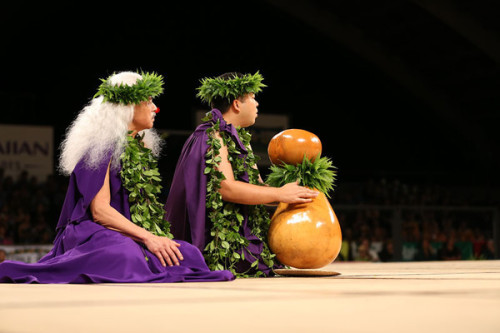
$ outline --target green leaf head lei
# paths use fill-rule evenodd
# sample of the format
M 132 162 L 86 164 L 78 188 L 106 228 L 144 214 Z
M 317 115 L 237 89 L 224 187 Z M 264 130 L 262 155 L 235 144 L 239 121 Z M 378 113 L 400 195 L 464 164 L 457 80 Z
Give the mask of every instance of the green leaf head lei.
M 97 92 L 93 97 L 103 96 L 103 102 L 107 102 L 126 105 L 135 104 L 133 105 L 139 104 L 143 101 L 148 101 L 150 97 L 155 97 L 163 93 L 163 76 L 155 73 L 143 72 L 141 71 L 142 78 L 137 80 L 134 85 L 129 85 L 122 83 L 117 85 L 111 82 L 112 75 L 106 79 L 101 79 L 102 83 L 99 87 Z
M 262 75 L 258 71 L 254 74 L 247 74 L 229 73 L 229 75 L 223 75 L 216 77 L 208 77 L 200 80 L 201 86 L 197 88 L 198 92 L 197 95 L 202 101 L 208 103 L 211 107 L 214 100 L 221 99 L 226 99 L 229 103 L 233 100 L 251 93 L 258 94 L 266 85 L 262 83 L 263 79 Z

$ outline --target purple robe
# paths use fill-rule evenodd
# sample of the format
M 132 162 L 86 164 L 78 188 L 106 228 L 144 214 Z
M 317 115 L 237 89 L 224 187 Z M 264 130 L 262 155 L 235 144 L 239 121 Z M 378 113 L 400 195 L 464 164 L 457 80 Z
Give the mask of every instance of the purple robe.
M 183 241 L 178 241 L 181 245 L 179 249 L 184 257 L 179 266 L 171 266 L 163 267 L 157 257 L 146 249 L 143 245 L 116 231 L 107 228 L 93 221 L 90 209 L 90 203 L 103 185 L 111 154 L 94 169 L 89 169 L 85 164 L 83 159 L 77 164 L 69 180 L 69 185 L 57 227 L 57 233 L 52 250 L 37 263 L 31 264 L 12 261 L 6 261 L 0 265 L 0 282 L 5 283 L 142 283 L 150 282 L 154 283 L 191 281 L 196 282 L 233 280 L 234 276 L 228 271 L 210 271 L 207 266 L 201 253 L 195 246 Z M 130 210 L 127 191 L 122 185 L 119 170 L 110 168 L 110 182 L 111 206 L 130 220 Z
M 241 141 L 235 127 L 226 123 L 219 110 L 213 108 L 211 121 L 200 124 L 186 141 L 179 157 L 166 204 L 166 218 L 171 224 L 171 231 L 180 239 L 190 242 L 202 251 L 210 240 L 210 231 L 211 225 L 206 208 L 207 182 L 207 177 L 204 173 L 205 166 L 205 156 L 208 149 L 206 130 L 219 120 L 220 124 L 220 130 L 230 135 L 244 156 L 248 151 Z M 248 270 L 254 260 L 259 260 L 258 269 L 268 275 L 273 275 L 272 270 L 262 262 L 260 254 L 264 251 L 262 241 L 251 232 L 251 228 L 247 225 L 248 221 L 248 213 L 244 205 L 240 205 L 244 219 L 240 233 L 250 242 L 245 251 L 245 260 L 239 262 L 236 268 L 237 272 L 242 273 Z M 250 182 L 246 173 L 237 180 Z

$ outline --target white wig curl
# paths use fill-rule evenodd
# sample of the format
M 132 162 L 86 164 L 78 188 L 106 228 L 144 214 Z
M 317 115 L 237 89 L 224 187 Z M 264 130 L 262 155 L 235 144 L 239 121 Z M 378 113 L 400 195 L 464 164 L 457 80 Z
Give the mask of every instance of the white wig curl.
M 113 151 L 111 167 L 117 169 L 120 165 L 120 156 L 124 150 L 129 126 L 133 119 L 134 113 L 134 105 L 126 105 L 103 102 L 103 96 L 91 100 L 89 104 L 81 111 L 66 132 L 66 136 L 61 145 L 61 153 L 59 161 L 59 169 L 63 174 L 68 175 L 72 173 L 77 163 L 85 156 L 85 162 L 88 168 L 96 168 L 109 151 Z M 161 148 L 161 138 L 154 129 L 147 129 L 140 132 L 144 137 L 143 141 L 146 147 L 150 148 L 155 156 L 159 155 Z M 142 78 L 139 74 L 132 72 L 122 72 L 111 76 L 111 82 L 117 85 L 121 84 L 132 85 L 138 80 Z

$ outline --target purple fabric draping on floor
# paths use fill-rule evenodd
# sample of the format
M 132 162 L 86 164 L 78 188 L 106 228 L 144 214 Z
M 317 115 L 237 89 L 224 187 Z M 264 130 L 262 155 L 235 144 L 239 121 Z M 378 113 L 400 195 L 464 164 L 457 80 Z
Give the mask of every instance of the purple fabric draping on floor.
M 57 227 L 57 233 L 52 250 L 37 263 L 31 264 L 12 261 L 6 261 L 0 265 L 0 282 L 5 283 L 143 283 L 225 281 L 235 279 L 229 271 L 210 271 L 197 247 L 183 241 L 178 241 L 184 258 L 180 265 L 163 267 L 157 257 L 151 253 L 140 244 L 116 231 L 110 230 L 93 221 L 89 208 L 91 202 L 102 186 L 111 154 L 96 168 L 89 169 L 82 159 L 70 177 L 68 189 Z M 111 206 L 130 220 L 130 210 L 127 192 L 122 186 L 119 170 L 111 168 L 110 175 Z

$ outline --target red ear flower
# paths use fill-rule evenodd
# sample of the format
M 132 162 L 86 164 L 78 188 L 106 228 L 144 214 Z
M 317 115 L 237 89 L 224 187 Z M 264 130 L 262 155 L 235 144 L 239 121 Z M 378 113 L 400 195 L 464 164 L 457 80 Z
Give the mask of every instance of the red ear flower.
M 156 107 L 158 108 L 155 110 L 156 115 L 157 114 L 160 112 L 160 108 Z

